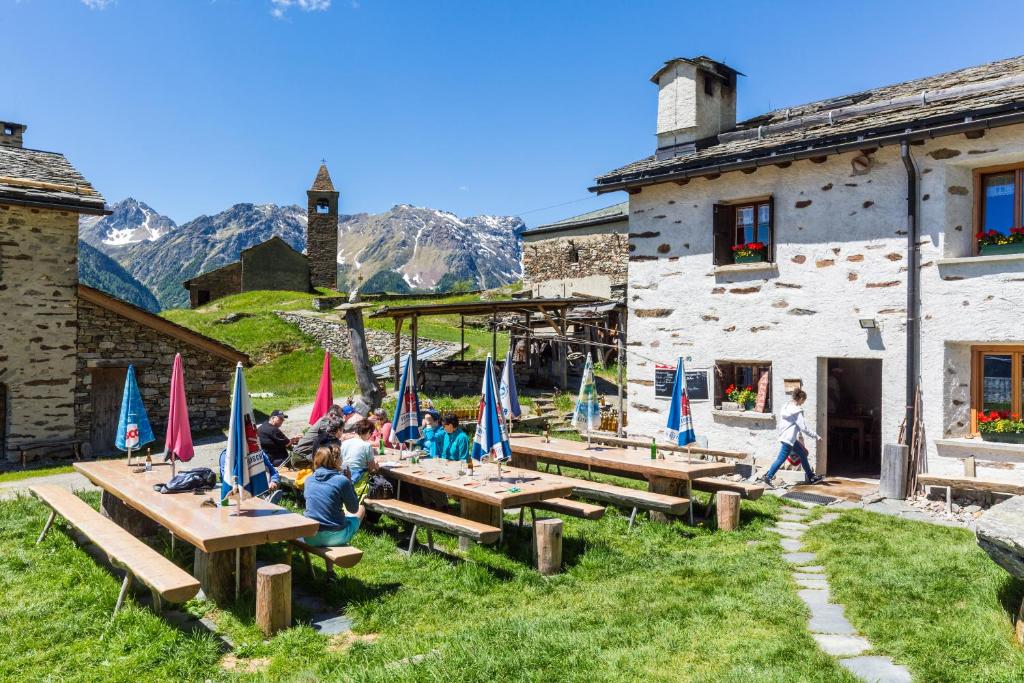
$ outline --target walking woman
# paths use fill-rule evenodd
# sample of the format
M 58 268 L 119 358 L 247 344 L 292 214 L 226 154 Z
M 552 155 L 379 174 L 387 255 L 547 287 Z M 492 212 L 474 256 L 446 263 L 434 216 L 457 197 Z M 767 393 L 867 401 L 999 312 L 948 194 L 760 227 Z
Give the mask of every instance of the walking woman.
M 783 425 L 778 436 L 780 447 L 779 453 L 775 461 L 766 473 L 758 481 L 774 487 L 773 479 L 778 470 L 791 454 L 795 453 L 799 459 L 805 473 L 805 483 L 815 483 L 822 480 L 822 476 L 815 474 L 808 461 L 808 452 L 801 439 L 802 434 L 817 441 L 822 438 L 808 427 L 804 416 L 803 405 L 807 398 L 806 392 L 801 389 L 797 389 L 793 392 L 792 401 L 784 406 L 781 415 Z

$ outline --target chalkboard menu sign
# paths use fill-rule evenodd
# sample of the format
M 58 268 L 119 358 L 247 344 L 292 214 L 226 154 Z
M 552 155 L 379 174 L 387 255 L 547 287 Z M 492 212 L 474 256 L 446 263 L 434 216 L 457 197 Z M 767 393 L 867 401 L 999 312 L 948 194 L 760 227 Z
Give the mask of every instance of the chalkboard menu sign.
M 692 401 L 698 401 L 709 400 L 709 394 L 708 373 L 706 369 L 685 371 L 688 397 Z M 671 399 L 676 369 L 674 366 L 656 365 L 655 370 L 655 398 L 662 398 Z

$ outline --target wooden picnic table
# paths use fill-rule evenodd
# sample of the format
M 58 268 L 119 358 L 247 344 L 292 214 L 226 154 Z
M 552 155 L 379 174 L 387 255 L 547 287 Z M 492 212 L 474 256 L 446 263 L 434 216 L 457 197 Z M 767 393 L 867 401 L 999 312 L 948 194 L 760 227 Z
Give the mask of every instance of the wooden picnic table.
M 169 481 L 172 468 L 165 466 L 154 466 L 150 472 L 136 472 L 121 459 L 74 463 L 74 468 L 102 489 L 101 508 L 105 514 L 137 536 L 145 535 L 155 522 L 169 531 L 173 538 L 183 539 L 195 547 L 194 573 L 207 596 L 216 601 L 228 599 L 241 587 L 252 588 L 255 584 L 255 545 L 285 541 L 315 534 L 320 526 L 316 522 L 259 498 L 245 498 L 240 515 L 236 506 L 211 506 L 202 504 L 208 500 L 217 502 L 220 496 L 219 489 L 199 495 L 189 492 L 170 494 L 157 493 L 153 486 Z
M 663 458 L 651 459 L 646 452 L 606 446 L 592 445 L 588 448 L 586 443 L 552 438 L 549 443 L 541 435 L 513 434 L 510 438 L 514 464 L 528 469 L 536 469 L 538 457 L 550 462 L 614 473 L 620 472 L 626 475 L 642 475 L 648 482 L 648 487 L 651 492 L 675 496 L 682 496 L 692 501 L 692 479 L 730 474 L 736 470 L 732 463 L 692 461 L 683 453 L 662 453 Z M 651 518 L 658 521 L 668 521 L 672 517 L 661 513 L 651 512 Z M 691 501 L 689 517 L 692 524 L 693 518 Z

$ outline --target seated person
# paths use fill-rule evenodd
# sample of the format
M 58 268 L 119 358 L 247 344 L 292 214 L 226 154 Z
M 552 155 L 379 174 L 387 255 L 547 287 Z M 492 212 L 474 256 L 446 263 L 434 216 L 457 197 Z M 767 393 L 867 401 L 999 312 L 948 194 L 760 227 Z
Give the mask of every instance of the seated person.
M 378 464 L 374 457 L 374 450 L 369 441 L 373 428 L 372 424 L 364 421 L 357 425 L 354 438 L 348 439 L 341 444 L 341 454 L 342 466 L 347 472 L 350 479 L 356 488 L 357 495 L 361 498 L 368 492 L 369 484 L 367 473 L 377 472 Z
M 266 497 L 268 501 L 276 504 L 283 494 L 280 488 L 280 480 L 279 473 L 264 450 L 262 454 L 269 481 L 269 496 Z M 220 482 L 224 480 L 226 449 L 223 449 L 219 456 L 219 476 Z
M 320 432 L 320 436 L 317 442 L 317 448 L 325 446 L 339 446 L 344 439 L 344 424 L 340 417 L 333 417 L 324 430 Z
M 288 450 L 300 439 L 287 437 L 280 428 L 288 416 L 282 410 L 274 410 L 266 422 L 262 423 L 257 430 L 259 442 L 262 450 L 268 455 L 275 466 L 279 466 L 286 461 L 289 455 Z
M 468 460 L 470 452 L 470 442 L 467 434 L 460 428 L 458 419 L 454 413 L 449 413 L 444 416 L 442 422 L 444 433 L 439 445 L 438 456 L 447 460 Z
M 417 443 L 424 452 L 426 457 L 437 457 L 440 451 L 441 443 L 445 432 L 440 424 L 440 416 L 434 411 L 428 410 L 424 413 L 421 431 L 422 436 Z
M 296 460 L 311 461 L 316 450 L 330 421 L 341 415 L 342 408 L 335 404 L 330 407 L 325 415 L 307 429 L 294 446 L 292 450 L 293 457 L 292 461 L 294 466 Z
M 368 418 L 375 428 L 370 439 L 370 444 L 378 448 L 382 440 L 387 447 L 391 433 L 392 425 L 387 419 L 387 413 L 381 408 L 377 408 Z
M 365 513 L 364 509 L 358 502 L 352 482 L 342 473 L 339 453 L 328 447 L 317 448 L 313 459 L 314 473 L 305 480 L 304 493 L 306 507 L 304 515 L 320 524 L 318 534 L 302 539 L 309 545 L 324 547 L 347 545 L 358 529 Z

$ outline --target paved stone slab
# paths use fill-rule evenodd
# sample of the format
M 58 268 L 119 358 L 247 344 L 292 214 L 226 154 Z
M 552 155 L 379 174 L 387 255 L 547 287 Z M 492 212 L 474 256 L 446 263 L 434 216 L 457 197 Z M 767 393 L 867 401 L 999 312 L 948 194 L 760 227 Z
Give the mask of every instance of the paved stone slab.
M 820 573 L 814 573 L 805 571 L 807 567 L 800 567 L 793 575 L 794 580 L 826 580 L 826 577 Z
M 789 514 L 805 516 L 810 514 L 812 511 L 812 509 L 808 508 L 789 506 L 784 507 L 784 514 Z
M 810 522 L 811 525 L 816 525 L 825 524 L 833 521 L 839 517 L 840 515 L 836 513 L 826 513 L 819 518 Z
M 823 589 L 803 589 L 797 591 L 798 597 L 810 607 L 828 605 L 830 598 L 830 591 L 827 588 Z M 836 606 L 841 607 L 841 605 Z
M 802 531 L 790 529 L 786 529 L 775 527 L 771 527 L 767 530 L 785 537 L 790 538 L 797 539 L 802 537 L 804 532 Z
M 796 539 L 784 538 L 780 540 L 781 547 L 788 552 L 798 552 L 802 550 L 804 546 L 803 542 Z
M 845 617 L 842 605 L 828 603 L 826 604 L 807 604 L 812 614 L 808 626 L 809 630 L 813 633 L 828 634 L 856 635 L 856 630 Z
M 809 552 L 789 552 L 782 555 L 783 559 L 792 564 L 801 565 L 812 562 L 816 560 L 816 554 Z
M 776 523 L 776 527 L 787 529 L 803 531 L 807 531 L 809 527 L 805 524 L 797 522 L 787 521 L 781 521 Z
M 824 573 L 824 567 L 820 565 L 809 565 L 805 566 L 801 566 L 800 569 L 801 572 L 812 573 Z
M 870 683 L 912 683 L 912 678 L 909 672 L 904 666 L 894 664 L 890 657 L 870 656 L 862 656 L 839 660 L 842 665 L 854 675 Z
M 807 516 L 807 512 L 801 513 L 785 512 L 780 515 L 782 520 L 787 521 L 792 521 L 796 522 L 802 520 Z
M 821 634 L 811 634 L 823 651 L 834 657 L 848 657 L 860 655 L 871 648 L 870 642 L 862 636 L 856 635 Z
M 794 575 L 795 582 L 803 588 L 812 589 L 820 589 L 829 590 L 829 582 L 819 575 L 808 575 L 815 578 L 800 578 Z

